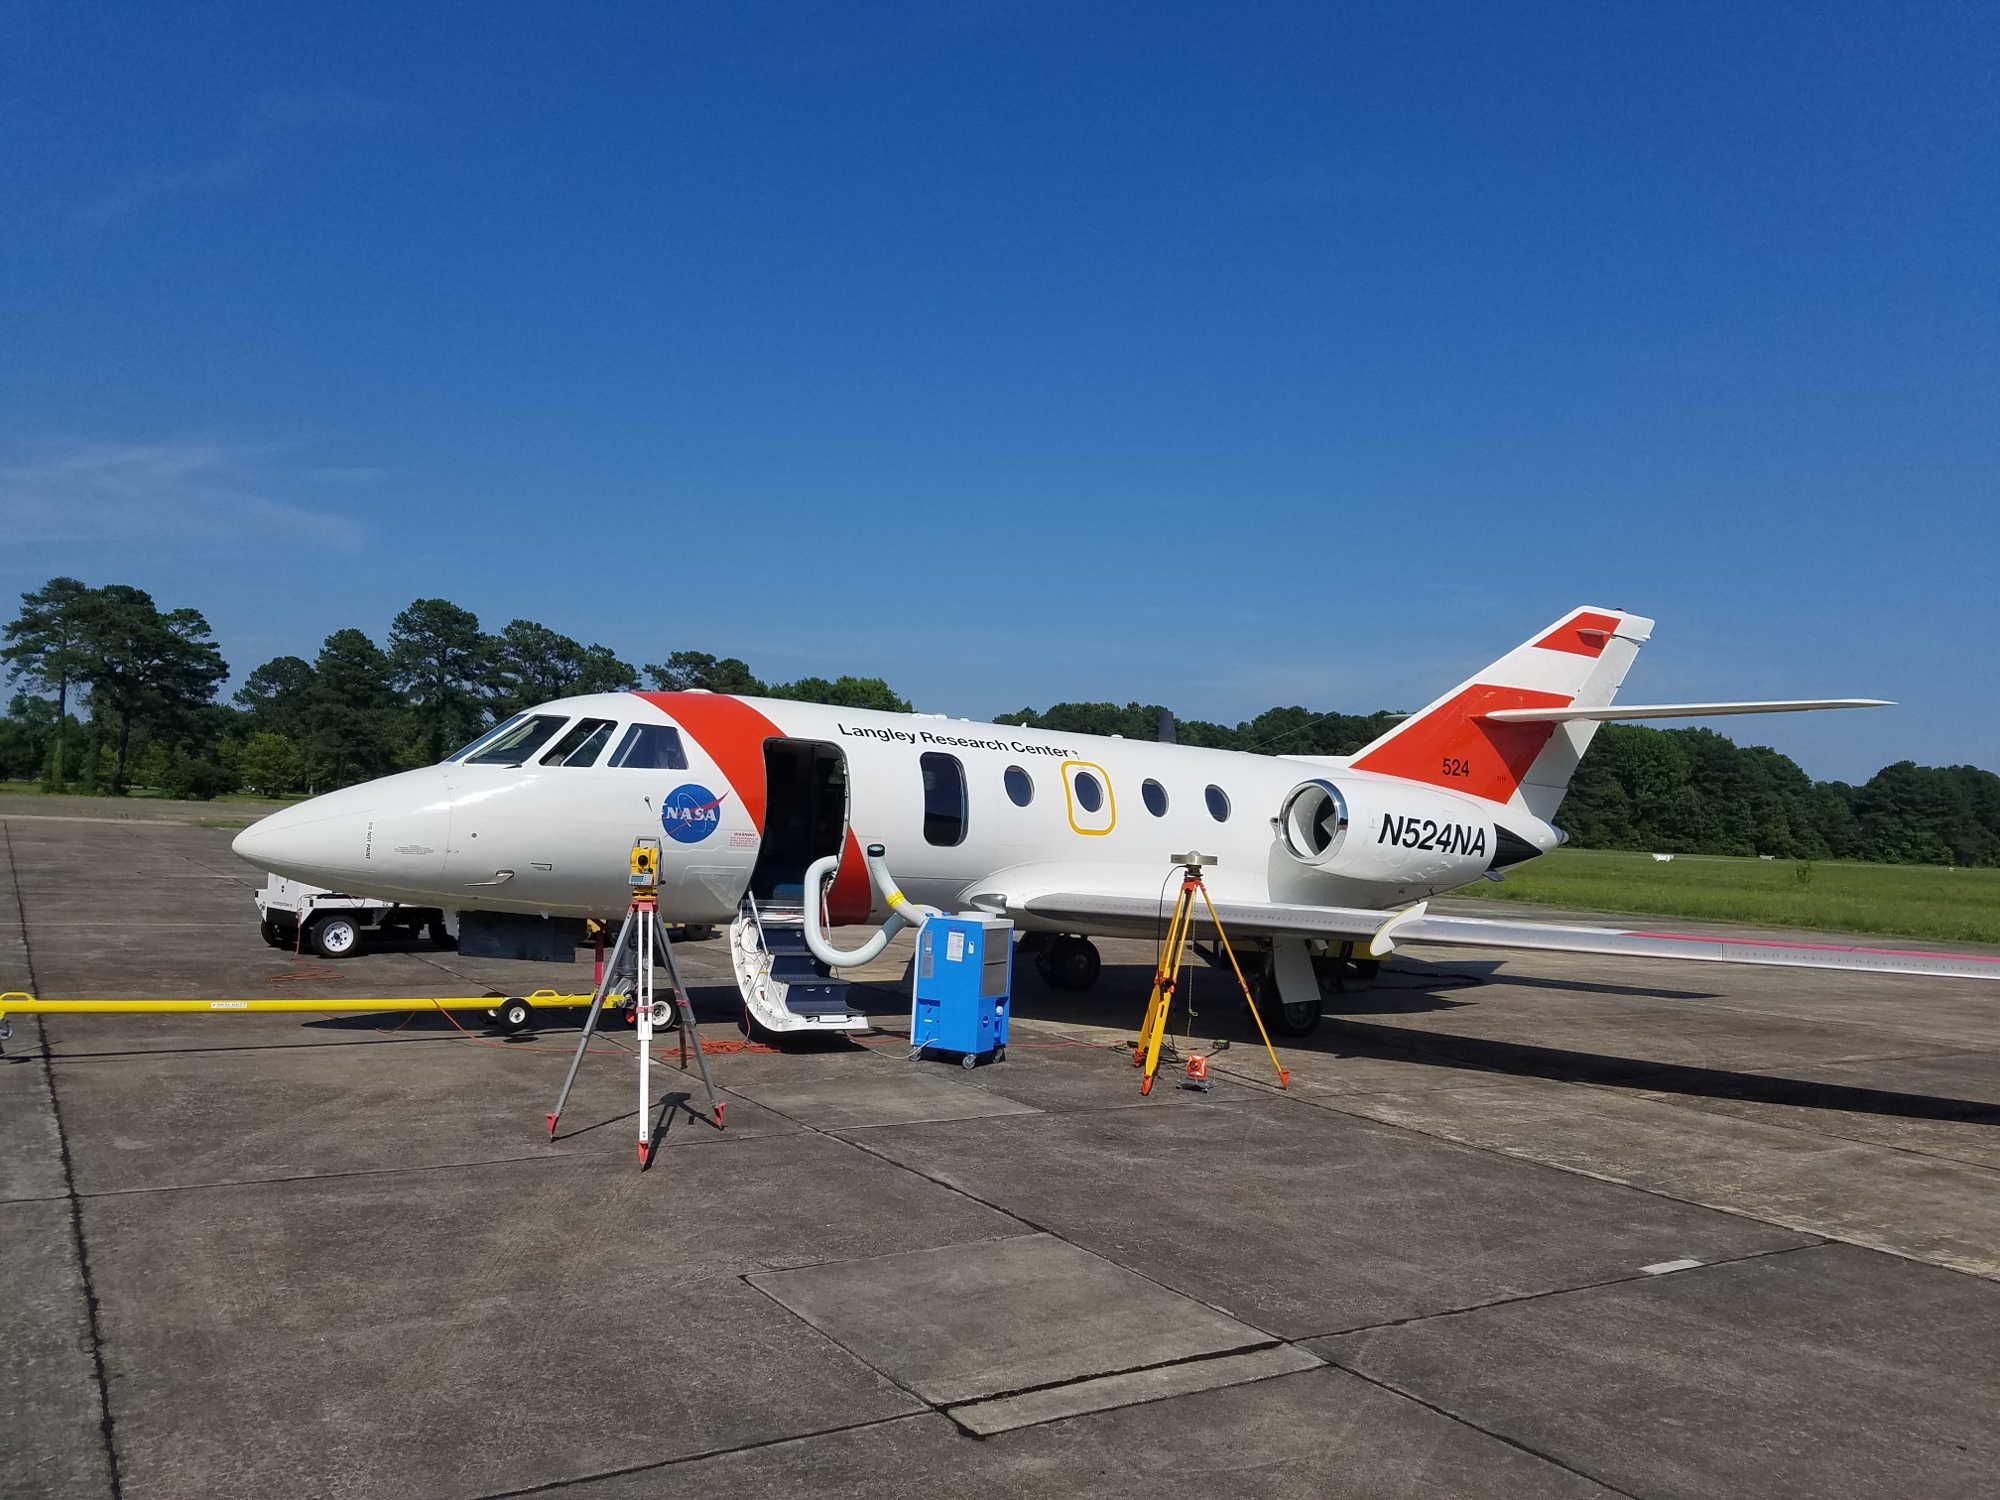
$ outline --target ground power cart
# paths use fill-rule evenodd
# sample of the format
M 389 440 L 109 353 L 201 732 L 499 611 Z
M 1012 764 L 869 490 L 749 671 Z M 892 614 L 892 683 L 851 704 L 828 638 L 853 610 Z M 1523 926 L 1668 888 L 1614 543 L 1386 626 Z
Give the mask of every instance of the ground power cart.
M 964 1068 L 973 1069 L 981 1060 L 1004 1061 L 1011 1001 L 1012 921 L 975 914 L 955 917 L 933 917 L 925 922 L 919 934 L 913 981 L 912 1060 L 931 1052 L 941 1057 L 955 1056 Z

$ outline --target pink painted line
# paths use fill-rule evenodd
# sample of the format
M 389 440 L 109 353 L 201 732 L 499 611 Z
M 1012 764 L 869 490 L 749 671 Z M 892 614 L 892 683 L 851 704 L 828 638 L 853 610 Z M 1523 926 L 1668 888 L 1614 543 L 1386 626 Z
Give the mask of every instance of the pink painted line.
M 1917 950 L 1898 950 L 1793 942 L 1784 942 L 1627 930 L 1624 935 L 1677 941 L 1793 949 L 1968 962 L 2000 963 L 2000 958 L 1988 955 L 1933 952 Z

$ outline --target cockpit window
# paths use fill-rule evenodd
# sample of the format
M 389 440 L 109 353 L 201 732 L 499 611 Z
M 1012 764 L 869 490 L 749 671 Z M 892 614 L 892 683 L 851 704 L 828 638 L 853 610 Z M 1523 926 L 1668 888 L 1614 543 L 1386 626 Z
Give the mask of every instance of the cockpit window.
M 547 766 L 587 767 L 595 763 L 616 726 L 613 720 L 585 718 L 578 720 L 557 742 L 554 748 L 541 758 L 541 764 Z
M 674 726 L 653 724 L 634 723 L 627 731 L 608 763 L 611 767 L 686 770 L 688 762 L 679 732 Z
M 520 766 L 558 732 L 567 721 L 567 716 L 529 715 L 514 721 L 483 743 L 474 747 L 463 759 L 466 765 Z
M 447 756 L 444 763 L 460 761 L 474 751 L 485 746 L 520 723 L 527 715 L 516 714 L 483 733 L 475 739 Z

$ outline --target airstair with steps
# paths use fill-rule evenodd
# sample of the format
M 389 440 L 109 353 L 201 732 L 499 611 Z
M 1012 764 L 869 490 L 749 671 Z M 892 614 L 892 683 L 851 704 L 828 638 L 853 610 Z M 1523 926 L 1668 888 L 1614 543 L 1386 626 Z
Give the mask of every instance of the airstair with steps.
M 772 899 L 761 903 L 747 894 L 731 927 L 731 961 L 751 1026 L 779 1034 L 856 1031 L 869 1028 L 868 1018 L 850 1005 L 850 986 L 812 956 L 805 942 L 803 907 L 797 900 Z

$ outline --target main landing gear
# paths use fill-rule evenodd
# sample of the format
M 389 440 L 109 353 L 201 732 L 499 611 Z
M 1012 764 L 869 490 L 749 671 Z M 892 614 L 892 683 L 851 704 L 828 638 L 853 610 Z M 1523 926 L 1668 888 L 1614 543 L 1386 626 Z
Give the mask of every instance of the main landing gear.
M 1102 966 L 1100 956 L 1092 943 L 1086 938 L 1063 935 L 1050 940 L 1036 955 L 1036 968 L 1044 982 L 1054 989 L 1080 992 L 1091 988 L 1097 980 Z

